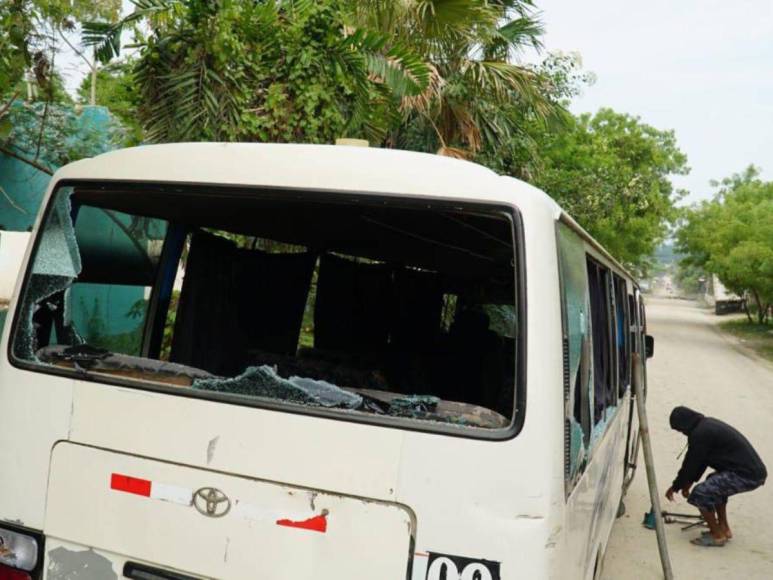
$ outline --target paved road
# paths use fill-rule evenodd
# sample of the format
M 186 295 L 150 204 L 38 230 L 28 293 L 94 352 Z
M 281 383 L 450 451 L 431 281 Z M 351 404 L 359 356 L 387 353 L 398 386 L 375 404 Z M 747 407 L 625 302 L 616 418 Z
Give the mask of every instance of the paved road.
M 648 330 L 655 338 L 655 356 L 648 365 L 649 385 L 648 410 L 659 488 L 664 493 L 682 462 L 676 459 L 685 442 L 685 437 L 668 427 L 668 414 L 675 405 L 683 404 L 732 424 L 747 436 L 763 458 L 769 470 L 773 472 L 773 365 L 751 355 L 736 340 L 719 333 L 715 327 L 717 316 L 693 302 L 653 298 L 648 303 Z M 724 580 L 747 579 L 773 579 L 773 476 L 767 485 L 751 493 L 734 497 L 729 502 L 728 519 L 736 537 L 724 548 L 699 548 L 688 543 L 696 532 L 681 532 L 678 523 L 666 526 L 672 562 L 676 579 Z M 640 469 L 625 501 L 628 513 L 616 522 L 606 554 L 603 577 L 607 579 L 637 579 L 662 578 L 655 534 L 641 526 L 641 521 L 650 504 L 643 464 L 640 458 Z M 688 513 L 697 513 L 680 495 L 680 501 L 670 504 L 662 497 L 664 509 Z

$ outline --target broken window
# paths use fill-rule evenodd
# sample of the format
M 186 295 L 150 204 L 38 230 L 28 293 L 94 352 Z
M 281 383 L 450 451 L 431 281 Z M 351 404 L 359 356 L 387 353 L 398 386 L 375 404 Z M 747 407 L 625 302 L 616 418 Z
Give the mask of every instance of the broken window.
M 594 411 L 593 416 L 594 424 L 603 423 L 607 417 L 607 409 L 612 409 L 616 404 L 615 380 L 611 344 L 611 334 L 613 330 L 611 318 L 609 283 L 610 274 L 609 270 L 589 257 L 587 262 L 591 309 L 591 322 L 593 341 Z
M 16 329 L 14 351 L 18 358 L 75 372 L 88 373 L 105 382 L 141 381 L 144 388 L 187 388 L 202 396 L 270 406 L 284 405 L 392 420 L 396 418 L 447 428 L 507 429 L 516 419 L 518 343 L 520 336 L 514 225 L 507 211 L 490 207 L 419 203 L 408 200 L 328 197 L 318 195 L 153 186 L 85 184 L 57 191 L 40 234 L 21 306 L 26 316 Z
M 562 301 L 563 325 L 565 417 L 565 463 L 567 490 L 571 489 L 583 471 L 587 460 L 590 441 L 592 417 L 592 371 L 591 348 L 590 308 L 584 244 L 581 238 L 564 224 L 558 224 L 559 261 Z
M 630 324 L 629 320 L 626 283 L 621 277 L 614 275 L 615 328 L 617 360 L 618 364 L 618 395 L 621 399 L 630 385 L 631 377 L 631 365 Z

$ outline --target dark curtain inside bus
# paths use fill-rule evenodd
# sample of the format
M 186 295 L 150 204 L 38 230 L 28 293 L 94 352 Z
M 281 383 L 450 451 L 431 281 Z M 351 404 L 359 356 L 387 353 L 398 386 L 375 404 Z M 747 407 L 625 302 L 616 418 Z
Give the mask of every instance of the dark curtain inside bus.
M 268 254 L 259 250 L 238 248 L 232 241 L 198 230 L 192 237 L 175 323 L 170 360 L 204 369 L 217 374 L 236 374 L 246 366 L 249 350 L 262 350 L 278 354 L 292 354 L 296 350 L 306 298 L 315 258 L 312 254 Z
M 591 315 L 593 339 L 594 401 L 594 423 L 598 423 L 603 418 L 606 407 L 615 404 L 613 395 L 610 352 L 610 338 L 609 311 L 607 285 L 609 274 L 608 270 L 589 259 L 587 263 L 591 309 Z
M 621 277 L 614 275 L 615 309 L 616 346 L 618 365 L 618 393 L 619 397 L 623 396 L 627 387 L 630 385 L 630 365 L 629 328 L 625 281 Z
M 376 352 L 386 350 L 389 339 L 390 312 L 388 306 L 391 292 L 392 268 L 386 264 L 359 263 L 332 255 L 323 255 L 320 261 L 314 317 L 315 329 L 314 343 L 316 347 L 328 350 L 346 350 L 354 352 Z

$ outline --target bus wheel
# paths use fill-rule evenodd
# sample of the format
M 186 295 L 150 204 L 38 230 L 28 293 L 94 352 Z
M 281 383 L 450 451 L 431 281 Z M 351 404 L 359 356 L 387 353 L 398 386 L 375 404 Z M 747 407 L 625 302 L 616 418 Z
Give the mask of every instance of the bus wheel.
M 619 518 L 623 516 L 626 512 L 626 508 L 623 500 L 621 498 L 619 505 L 616 515 L 616 518 Z

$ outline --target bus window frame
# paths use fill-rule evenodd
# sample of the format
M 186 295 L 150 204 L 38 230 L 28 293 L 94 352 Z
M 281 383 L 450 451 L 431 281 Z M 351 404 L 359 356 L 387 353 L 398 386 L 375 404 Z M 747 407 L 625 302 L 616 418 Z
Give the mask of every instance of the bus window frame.
M 6 353 L 7 359 L 15 369 L 115 387 L 125 387 L 142 391 L 219 403 L 377 427 L 468 439 L 501 442 L 513 439 L 522 431 L 527 410 L 527 345 L 528 333 L 527 274 L 523 215 L 516 205 L 508 203 L 392 193 L 361 193 L 343 190 L 250 185 L 242 185 L 98 179 L 62 179 L 52 184 L 33 236 L 32 245 L 22 278 L 10 325 Z M 180 196 L 203 195 L 215 200 L 219 197 L 254 195 L 263 196 L 267 199 L 291 201 L 299 204 L 309 198 L 322 203 L 391 205 L 395 207 L 420 208 L 426 211 L 454 210 L 459 211 L 483 211 L 490 214 L 499 213 L 510 221 L 512 234 L 515 301 L 517 316 L 513 416 L 508 428 L 491 429 L 452 425 L 437 422 L 398 417 L 381 418 L 363 413 L 359 416 L 317 407 L 302 407 L 211 392 L 207 392 L 127 379 L 80 373 L 76 370 L 42 364 L 17 357 L 14 349 L 19 329 L 24 294 L 27 290 L 41 239 L 41 233 L 48 221 L 59 191 L 68 187 L 75 189 L 80 186 L 107 191 L 116 189 L 146 191 L 150 189 Z
M 614 305 L 610 300 L 610 292 L 614 294 L 614 280 L 616 276 L 622 282 L 622 291 L 627 297 L 629 284 L 639 296 L 638 287 L 629 274 L 601 255 L 599 251 L 564 221 L 559 221 L 558 224 L 566 227 L 578 236 L 578 241 L 583 242 L 585 260 L 593 262 L 606 272 L 604 288 L 607 293 L 607 320 L 609 332 L 606 346 L 611 360 L 618 358 L 613 332 L 616 319 L 612 309 Z M 564 453 L 564 489 L 565 501 L 568 501 L 599 449 L 611 431 L 611 425 L 616 422 L 623 411 L 621 403 L 625 395 L 625 391 L 622 395 L 617 392 L 617 378 L 612 386 L 615 402 L 614 413 L 607 419 L 604 430 L 595 441 L 586 444 L 584 461 L 572 478 L 569 477 L 569 457 L 567 452 Z M 562 329 L 562 343 L 566 333 L 566 324 L 563 281 L 559 261 L 559 279 L 561 295 Z M 567 409 L 567 401 L 564 397 L 564 426 L 565 450 L 567 450 L 569 417 L 566 413 Z M 629 355 L 628 366 L 631 368 L 634 344 L 632 340 L 628 340 Z M 590 295 L 590 281 L 588 276 L 586 290 Z M 588 339 L 593 349 L 592 330 Z M 591 416 L 591 430 L 596 425 Z M 592 350 L 588 361 L 593 364 Z M 557 227 L 555 237 L 559 240 L 559 231 Z M 643 308 L 643 302 L 636 309 Z M 628 311 L 627 303 L 624 310 Z M 625 389 L 630 389 L 630 383 Z
M 590 402 L 590 390 L 593 386 L 591 381 L 593 364 L 591 315 L 590 310 L 589 281 L 587 272 L 588 244 L 569 224 L 558 220 L 555 227 L 562 329 L 562 350 L 566 349 L 562 358 L 563 368 L 564 414 L 563 422 L 564 434 L 564 484 L 565 500 L 567 500 L 583 476 L 593 456 L 594 449 L 591 445 L 591 437 L 594 424 Z M 580 418 L 574 417 L 574 399 L 570 400 L 571 392 L 571 382 L 574 378 L 569 375 L 569 346 L 568 313 L 566 307 L 566 284 L 564 279 L 563 256 L 561 237 L 561 227 L 565 229 L 576 238 L 583 261 L 582 267 L 585 277 L 583 297 L 588 311 L 584 313 L 586 330 L 580 345 L 580 358 L 578 370 L 580 377 L 579 384 L 574 387 L 580 389 Z M 582 443 L 584 454 L 583 461 L 579 464 L 575 473 L 570 473 L 571 465 L 571 427 L 570 416 L 582 427 Z

